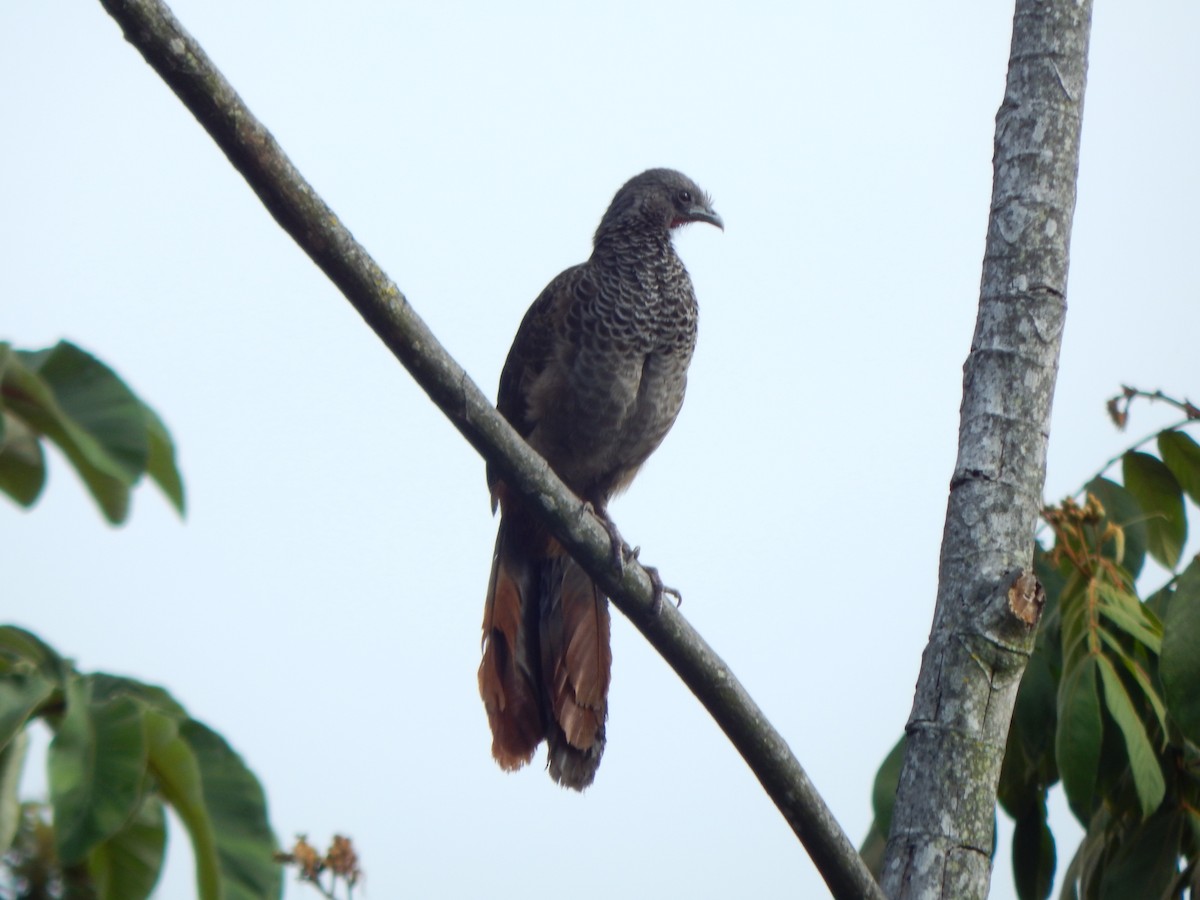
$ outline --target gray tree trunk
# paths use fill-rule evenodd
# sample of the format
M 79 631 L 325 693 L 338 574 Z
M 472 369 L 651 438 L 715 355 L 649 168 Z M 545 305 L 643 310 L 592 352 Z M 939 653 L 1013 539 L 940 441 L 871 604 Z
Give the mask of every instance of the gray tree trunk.
M 1069 245 L 1073 217 L 1092 0 L 1017 0 L 1006 91 L 996 121 L 992 204 L 986 242 L 977 325 L 965 367 L 958 456 L 951 482 L 933 626 L 920 671 L 882 877 L 883 890 L 890 898 L 982 898 L 988 894 L 997 784 L 1018 684 L 1031 651 L 1040 604 L 1028 572 L 1045 475 L 1047 437 L 1065 312 Z

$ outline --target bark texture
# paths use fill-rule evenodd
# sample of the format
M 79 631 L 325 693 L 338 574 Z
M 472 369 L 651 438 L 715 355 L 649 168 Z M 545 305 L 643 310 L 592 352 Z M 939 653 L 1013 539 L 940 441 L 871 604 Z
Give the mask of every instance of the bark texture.
M 977 325 L 964 371 L 958 457 L 952 479 L 940 562 L 937 604 L 907 731 L 907 746 L 884 863 L 882 888 L 892 898 L 983 898 L 989 891 L 996 790 L 1017 688 L 1033 645 L 1034 628 L 1013 607 L 1011 596 L 1029 592 L 1022 574 L 1032 566 L 1033 535 L 1041 502 L 1051 408 L 1066 307 L 1069 244 L 1074 206 L 1092 3 L 1088 0 L 1017 0 L 1006 93 L 997 115 L 992 203 L 985 250 Z

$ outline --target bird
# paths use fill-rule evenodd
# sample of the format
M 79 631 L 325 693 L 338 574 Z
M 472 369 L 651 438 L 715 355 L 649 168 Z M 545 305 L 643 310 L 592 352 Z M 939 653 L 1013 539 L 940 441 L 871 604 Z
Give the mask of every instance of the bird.
M 521 322 L 500 376 L 497 409 L 604 525 L 612 541 L 615 566 L 636 555 L 625 546 L 607 510 L 610 499 L 628 485 L 671 428 L 684 400 L 687 370 L 696 344 L 698 307 L 691 280 L 672 243 L 676 228 L 695 221 L 725 228 L 708 195 L 681 172 L 656 167 L 631 178 L 617 192 L 595 231 L 590 259 L 558 274 L 536 298 Z M 559 785 L 581 791 L 593 783 L 604 749 L 611 664 L 609 600 L 489 464 L 486 472 L 493 513 L 501 511 L 486 598 L 478 684 L 493 737 L 492 755 L 502 769 L 513 772 L 530 762 L 543 739 L 548 743 L 548 773 Z M 664 590 L 654 571 L 656 608 Z

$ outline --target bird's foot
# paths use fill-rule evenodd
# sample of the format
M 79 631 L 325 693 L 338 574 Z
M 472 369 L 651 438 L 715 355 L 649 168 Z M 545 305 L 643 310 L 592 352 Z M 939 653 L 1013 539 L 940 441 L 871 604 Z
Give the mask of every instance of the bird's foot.
M 664 595 L 670 595 L 675 598 L 677 608 L 681 606 L 682 600 L 681 592 L 674 588 L 665 586 L 656 567 L 641 563 L 649 578 L 652 589 L 652 595 L 651 616 L 657 616 L 661 613 Z M 639 561 L 640 547 L 635 547 L 627 552 L 627 559 Z
M 611 548 L 611 561 L 619 576 L 623 574 L 626 561 L 636 555 L 624 541 L 606 508 L 590 501 L 585 501 L 584 509 L 593 514 L 604 528 L 609 537 Z
M 640 547 L 631 547 L 624 541 L 606 508 L 585 500 L 584 510 L 595 515 L 607 533 L 610 539 L 612 564 L 619 576 L 623 575 L 627 563 L 634 561 L 641 563 L 650 580 L 652 591 L 651 615 L 656 616 L 661 612 L 664 596 L 669 595 L 675 598 L 677 608 L 682 604 L 682 593 L 674 588 L 665 586 L 656 567 L 644 564 L 639 560 Z

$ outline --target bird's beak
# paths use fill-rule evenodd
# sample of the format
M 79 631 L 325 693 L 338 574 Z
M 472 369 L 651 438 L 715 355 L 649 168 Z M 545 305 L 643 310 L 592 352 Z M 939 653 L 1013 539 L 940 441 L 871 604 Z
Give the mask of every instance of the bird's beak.
M 688 221 L 704 222 L 715 226 L 724 231 L 724 225 L 721 216 L 709 207 L 697 205 L 688 210 L 687 217 Z

